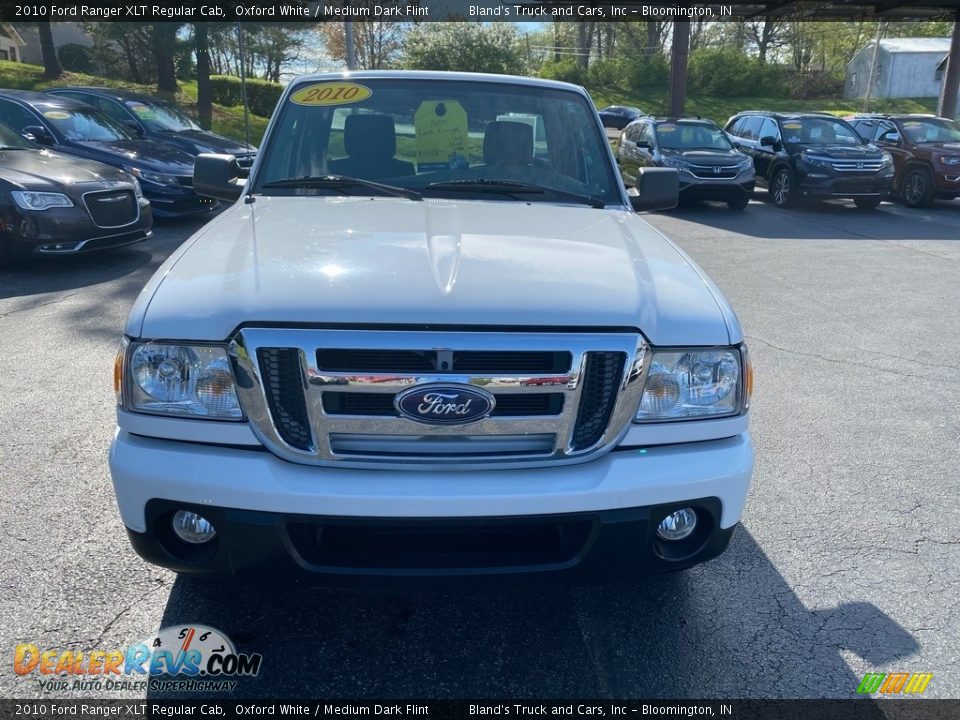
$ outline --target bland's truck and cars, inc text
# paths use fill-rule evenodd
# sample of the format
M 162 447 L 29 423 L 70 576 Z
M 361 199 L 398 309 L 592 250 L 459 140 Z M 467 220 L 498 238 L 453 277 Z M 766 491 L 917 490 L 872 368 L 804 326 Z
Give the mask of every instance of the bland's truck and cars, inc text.
M 574 85 L 537 79 L 451 73 L 374 71 L 301 77 L 285 89 L 248 178 L 231 155 L 200 155 L 195 166 L 195 189 L 234 204 L 183 244 L 158 270 L 133 306 L 115 366 L 118 427 L 109 460 L 120 512 L 136 552 L 151 562 L 185 573 L 308 573 L 329 584 L 488 584 L 496 580 L 590 581 L 684 568 L 714 557 L 726 548 L 741 517 L 753 468 L 753 450 L 747 428 L 753 374 L 738 319 L 716 286 L 678 246 L 651 227 L 637 212 L 675 206 L 679 184 L 673 168 L 641 168 L 626 189 L 588 94 Z

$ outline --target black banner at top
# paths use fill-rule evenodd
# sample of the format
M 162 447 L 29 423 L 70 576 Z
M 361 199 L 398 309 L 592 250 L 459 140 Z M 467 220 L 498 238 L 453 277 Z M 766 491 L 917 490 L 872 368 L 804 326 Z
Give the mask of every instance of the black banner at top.
M 227 21 L 318 22 L 350 20 L 361 21 L 411 21 L 420 22 L 462 20 L 483 22 L 610 21 L 726 21 L 769 17 L 809 21 L 824 20 L 843 21 L 879 17 L 876 3 L 841 0 L 784 2 L 771 0 L 716 2 L 676 2 L 649 0 L 330 0 L 326 2 L 308 2 L 304 0 L 183 0 L 175 3 L 138 0 L 52 0 L 33 2 L 26 0 L 0 0 L 0 21 L 102 22 L 223 22 Z M 882 17 L 886 19 L 952 19 L 960 9 L 960 0 L 914 0 L 884 7 Z

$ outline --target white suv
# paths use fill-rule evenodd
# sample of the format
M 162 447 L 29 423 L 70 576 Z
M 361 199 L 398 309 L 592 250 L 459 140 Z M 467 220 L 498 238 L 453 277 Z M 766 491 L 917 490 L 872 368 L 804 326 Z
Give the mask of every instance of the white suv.
M 643 168 L 628 195 L 588 94 L 573 85 L 521 77 L 425 72 L 359 72 L 304 77 L 290 84 L 279 103 L 247 180 L 231 156 L 199 156 L 194 174 L 197 191 L 236 203 L 177 249 L 145 287 L 131 313 L 117 361 L 118 429 L 109 457 L 119 508 L 135 550 L 149 561 L 182 572 L 252 573 L 305 572 L 333 584 L 454 581 L 484 586 L 497 579 L 578 582 L 687 567 L 723 552 L 741 516 L 754 464 L 747 425 L 752 373 L 736 316 L 717 288 L 683 251 L 648 225 L 635 211 L 673 207 L 677 198 L 676 170 Z

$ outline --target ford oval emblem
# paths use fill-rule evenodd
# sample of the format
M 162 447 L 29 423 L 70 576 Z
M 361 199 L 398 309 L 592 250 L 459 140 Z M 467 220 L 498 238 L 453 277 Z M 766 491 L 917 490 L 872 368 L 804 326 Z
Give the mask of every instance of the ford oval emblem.
M 395 398 L 394 406 L 402 416 L 420 423 L 440 425 L 457 425 L 473 423 L 483 419 L 489 415 L 495 406 L 495 397 L 483 389 L 467 385 L 436 383 L 438 384 L 419 385 L 400 392 Z

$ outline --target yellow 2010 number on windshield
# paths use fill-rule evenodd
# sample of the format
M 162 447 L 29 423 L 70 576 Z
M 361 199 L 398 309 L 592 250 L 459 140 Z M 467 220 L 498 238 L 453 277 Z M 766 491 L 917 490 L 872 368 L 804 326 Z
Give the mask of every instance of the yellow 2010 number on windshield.
M 313 106 L 321 106 L 350 104 L 359 102 L 368 98 L 373 94 L 370 88 L 360 84 L 345 82 L 330 82 L 311 85 L 296 91 L 289 97 L 294 104 Z

